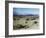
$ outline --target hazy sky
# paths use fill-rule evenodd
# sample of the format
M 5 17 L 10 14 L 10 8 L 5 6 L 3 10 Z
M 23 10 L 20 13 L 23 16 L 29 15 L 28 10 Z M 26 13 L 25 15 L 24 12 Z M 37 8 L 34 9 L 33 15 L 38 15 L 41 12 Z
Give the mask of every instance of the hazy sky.
M 37 8 L 13 8 L 13 14 L 16 15 L 24 15 L 31 14 L 38 15 L 39 13 L 39 9 Z

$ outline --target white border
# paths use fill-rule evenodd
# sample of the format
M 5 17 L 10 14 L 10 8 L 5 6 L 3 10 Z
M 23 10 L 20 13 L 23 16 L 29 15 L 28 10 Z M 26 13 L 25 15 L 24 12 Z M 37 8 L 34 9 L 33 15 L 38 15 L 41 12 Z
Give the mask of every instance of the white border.
M 32 34 L 43 33 L 43 5 L 39 5 L 29 4 L 25 4 L 13 3 L 9 3 L 9 35 L 14 35 L 27 34 Z M 39 16 L 40 14 L 40 29 L 38 30 L 39 29 L 35 30 L 37 29 L 33 30 L 34 29 L 28 30 L 17 30 L 13 31 L 13 7 L 18 8 L 39 8 L 40 10 L 39 14 L 40 12 Z

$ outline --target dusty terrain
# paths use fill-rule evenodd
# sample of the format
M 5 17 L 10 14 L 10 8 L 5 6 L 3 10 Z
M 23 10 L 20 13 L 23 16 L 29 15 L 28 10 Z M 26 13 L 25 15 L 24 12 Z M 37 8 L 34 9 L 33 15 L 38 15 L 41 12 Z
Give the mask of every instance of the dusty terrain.
M 39 29 L 39 16 L 13 16 L 13 30 L 17 30 L 24 29 Z

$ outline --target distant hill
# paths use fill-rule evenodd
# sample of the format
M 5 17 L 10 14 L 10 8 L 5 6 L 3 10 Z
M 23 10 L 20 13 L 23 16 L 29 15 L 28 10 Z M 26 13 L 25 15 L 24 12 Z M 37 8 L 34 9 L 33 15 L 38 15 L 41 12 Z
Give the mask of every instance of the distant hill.
M 21 15 L 17 15 L 13 14 L 13 16 L 39 16 L 34 14 L 33 14 Z

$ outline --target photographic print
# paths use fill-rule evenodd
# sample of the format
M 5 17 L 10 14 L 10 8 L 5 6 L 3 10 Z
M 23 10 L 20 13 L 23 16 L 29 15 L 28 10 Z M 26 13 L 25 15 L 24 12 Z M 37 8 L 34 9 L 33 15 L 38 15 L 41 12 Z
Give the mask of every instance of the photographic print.
M 10 37 L 23 36 L 29 36 L 40 35 L 44 35 L 45 31 L 44 33 L 44 24 L 45 26 L 44 22 L 45 24 L 44 20 L 45 22 L 44 18 L 45 16 L 44 15 L 45 11 L 44 13 L 45 6 L 44 8 L 45 4 L 44 3 L 40 3 L 32 2 L 24 2 L 20 1 L 22 2 L 16 1 L 6 1 L 5 7 L 7 8 L 5 8 L 6 12 L 5 15 L 6 15 L 5 19 L 6 17 L 6 21 L 5 24 L 6 22 L 5 29 L 6 27 L 5 32 L 6 30 L 5 36 L 9 36 L 7 37 L 11 36 Z
M 17 30 L 24 29 L 39 29 L 39 9 L 37 8 L 13 8 L 13 30 Z

